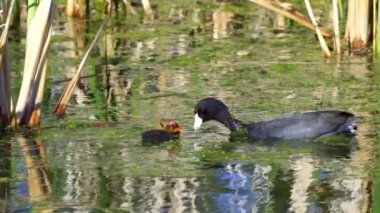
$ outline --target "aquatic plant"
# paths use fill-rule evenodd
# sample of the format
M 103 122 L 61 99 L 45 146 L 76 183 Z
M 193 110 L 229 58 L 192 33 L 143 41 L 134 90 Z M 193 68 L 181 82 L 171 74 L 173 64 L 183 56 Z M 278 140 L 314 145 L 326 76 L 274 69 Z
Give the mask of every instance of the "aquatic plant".
M 34 126 L 38 125 L 40 121 L 39 117 L 43 93 L 46 71 L 47 56 L 50 40 L 52 20 L 52 12 L 53 2 L 50 0 L 42 0 L 38 2 L 33 1 L 29 1 L 28 4 L 30 6 L 29 10 L 31 10 L 28 15 L 28 23 L 25 52 L 25 58 L 23 74 L 23 78 L 15 110 L 13 126 L 25 125 Z
M 68 17 L 77 18 L 84 18 L 85 16 L 85 5 L 84 0 L 67 0 L 66 9 L 66 14 Z
M 348 40 L 348 46 L 353 53 L 363 53 L 367 48 L 369 38 L 374 38 L 374 43 L 373 48 L 376 49 L 380 40 L 375 36 L 377 35 L 379 14 L 377 7 L 379 7 L 377 1 L 370 2 L 369 0 L 349 0 L 347 3 L 347 12 L 345 33 L 344 37 L 347 42 Z M 312 8 L 308 0 L 305 0 L 305 5 L 310 16 L 311 22 L 304 18 L 300 12 L 294 8 L 288 8 L 289 4 L 284 5 L 276 1 L 268 0 L 270 1 L 260 0 L 250 0 L 250 1 L 268 9 L 278 13 L 297 22 L 298 23 L 316 31 L 321 44 L 322 49 L 326 57 L 329 57 L 329 50 L 322 40 L 321 35 L 328 38 L 332 37 L 329 32 L 326 31 L 319 27 L 317 22 L 316 22 L 311 14 Z M 340 42 L 339 29 L 339 11 L 342 19 L 344 13 L 342 3 L 342 1 L 332 0 L 332 23 L 334 35 L 333 37 L 336 54 L 339 55 L 342 53 Z M 373 7 L 373 19 L 372 23 L 370 22 L 369 17 L 371 4 Z M 372 35 L 369 34 L 370 23 L 373 27 Z
M 305 3 L 307 10 L 308 13 L 312 23 L 314 25 L 316 33 L 318 37 L 322 50 L 324 53 L 325 57 L 331 57 L 331 54 L 323 37 L 317 22 L 312 10 L 312 8 L 310 4 L 309 0 L 305 0 Z
M 369 16 L 369 0 L 349 0 L 348 3 L 347 24 L 346 25 L 345 38 L 349 43 L 350 48 L 354 51 L 361 51 L 365 49 L 367 45 L 368 40 Z
M 76 71 L 75 75 L 72 78 L 67 84 L 59 100 L 56 105 L 54 112 L 54 115 L 58 116 L 62 116 L 64 114 L 71 96 L 77 83 L 79 79 L 85 63 L 88 58 L 90 53 L 92 49 L 95 45 L 98 39 L 106 24 L 107 20 L 108 19 L 104 19 L 102 24 L 99 29 L 95 37 L 87 51 L 82 60 Z
M 14 0 L 10 3 L 9 12 L 7 9 L 6 3 L 4 0 L 2 1 L 3 15 L 3 20 L 7 19 L 6 20 L 4 28 L 1 35 L 0 42 L 0 127 L 5 127 L 9 125 L 11 121 L 11 111 L 12 106 L 11 91 L 10 70 L 8 61 L 9 55 L 7 46 L 8 34 L 9 30 L 12 11 L 14 4 Z

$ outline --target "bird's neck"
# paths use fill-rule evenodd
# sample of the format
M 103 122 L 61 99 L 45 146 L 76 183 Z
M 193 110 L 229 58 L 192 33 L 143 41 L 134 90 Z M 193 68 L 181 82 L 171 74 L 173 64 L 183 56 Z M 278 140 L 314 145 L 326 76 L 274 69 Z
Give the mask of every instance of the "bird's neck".
M 221 115 L 221 119 L 218 119 L 218 120 L 233 132 L 238 130 L 242 128 L 244 125 L 243 123 L 233 118 L 231 114 L 228 112 L 229 113 L 225 113 L 222 117 Z

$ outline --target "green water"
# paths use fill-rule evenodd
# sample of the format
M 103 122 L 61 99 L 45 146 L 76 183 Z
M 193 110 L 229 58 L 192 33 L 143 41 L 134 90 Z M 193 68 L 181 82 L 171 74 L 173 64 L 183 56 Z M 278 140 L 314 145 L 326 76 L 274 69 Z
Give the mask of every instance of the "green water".
M 304 212 L 360 212 L 372 208 L 372 187 L 377 184 L 373 177 L 377 170 L 374 159 L 378 134 L 378 77 L 377 64 L 368 56 L 350 56 L 347 51 L 342 58 L 324 59 L 313 32 L 287 20 L 283 33 L 274 33 L 274 14 L 247 3 L 227 3 L 223 9 L 219 3 L 179 2 L 175 5 L 166 2 L 156 5 L 157 16 L 153 23 L 143 23 L 140 10 L 137 18 L 127 17 L 122 13 L 110 20 L 108 27 L 87 65 L 65 116 L 59 119 L 50 115 L 64 87 L 64 80 L 72 76 L 101 21 L 96 15 L 84 22 L 67 23 L 66 17 L 57 16 L 50 55 L 50 68 L 44 100 L 42 128 L 1 137 L 0 177 L 1 207 L 4 211 L 27 212 L 55 211 L 60 212 Z M 294 112 L 327 109 L 345 110 L 363 116 L 356 138 L 335 138 L 328 140 L 268 144 L 248 143 L 243 140 L 229 141 L 229 130 L 215 122 L 205 123 L 197 133 L 192 132 L 193 109 L 198 100 L 210 96 L 217 97 L 226 103 L 235 117 L 245 122 L 266 120 Z M 141 132 L 157 128 L 159 122 L 174 118 L 185 129 L 179 141 L 171 141 L 158 146 L 142 146 Z M 23 56 L 21 44 L 14 40 L 11 44 L 13 58 L 12 67 L 19 70 Z M 218 15 L 231 18 L 222 30 L 215 29 Z M 16 86 L 20 79 L 15 73 L 14 81 Z M 70 27 L 75 27 L 75 33 L 70 33 Z

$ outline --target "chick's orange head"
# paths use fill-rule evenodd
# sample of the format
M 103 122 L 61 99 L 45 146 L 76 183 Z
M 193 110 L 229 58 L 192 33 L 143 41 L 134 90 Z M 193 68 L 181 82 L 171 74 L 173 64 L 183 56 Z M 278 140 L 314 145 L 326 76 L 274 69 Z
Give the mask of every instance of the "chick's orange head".
M 171 120 L 167 122 L 165 127 L 164 129 L 170 132 L 176 132 L 180 133 L 183 129 L 178 123 L 173 120 Z

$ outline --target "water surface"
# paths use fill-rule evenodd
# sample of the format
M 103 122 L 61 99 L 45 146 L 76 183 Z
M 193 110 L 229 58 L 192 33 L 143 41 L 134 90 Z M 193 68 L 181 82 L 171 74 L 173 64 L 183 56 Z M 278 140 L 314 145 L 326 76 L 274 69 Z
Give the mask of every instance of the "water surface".
M 371 206 L 373 170 L 373 143 L 377 141 L 377 114 L 375 98 L 377 94 L 376 65 L 368 57 L 352 56 L 347 53 L 341 58 L 324 59 L 314 33 L 287 20 L 281 27 L 281 18 L 270 12 L 247 3 L 202 3 L 194 1 L 175 4 L 157 4 L 157 17 L 148 24 L 142 19 L 125 18 L 123 13 L 113 18 L 87 65 L 65 116 L 59 120 L 50 115 L 64 87 L 64 80 L 72 76 L 101 21 L 94 16 L 85 21 L 69 20 L 59 15 L 55 24 L 50 56 L 50 69 L 44 102 L 43 124 L 39 130 L 26 131 L 1 138 L 1 181 L 2 209 L 15 212 L 44 211 L 71 212 L 263 212 L 366 212 Z M 215 122 L 205 123 L 197 133 L 192 132 L 193 107 L 199 99 L 210 96 L 217 97 L 226 103 L 236 118 L 246 122 L 265 120 L 294 112 L 327 109 L 345 110 L 363 116 L 357 137 L 301 142 L 291 141 L 271 144 L 259 143 L 247 143 L 244 139 L 230 142 L 228 129 Z M 146 130 L 157 128 L 159 121 L 174 119 L 185 128 L 181 140 L 168 142 L 159 146 L 142 146 L 140 134 Z M 13 54 L 20 59 L 24 56 L 17 51 L 23 44 L 12 42 Z M 13 62 L 13 67 L 21 66 Z

